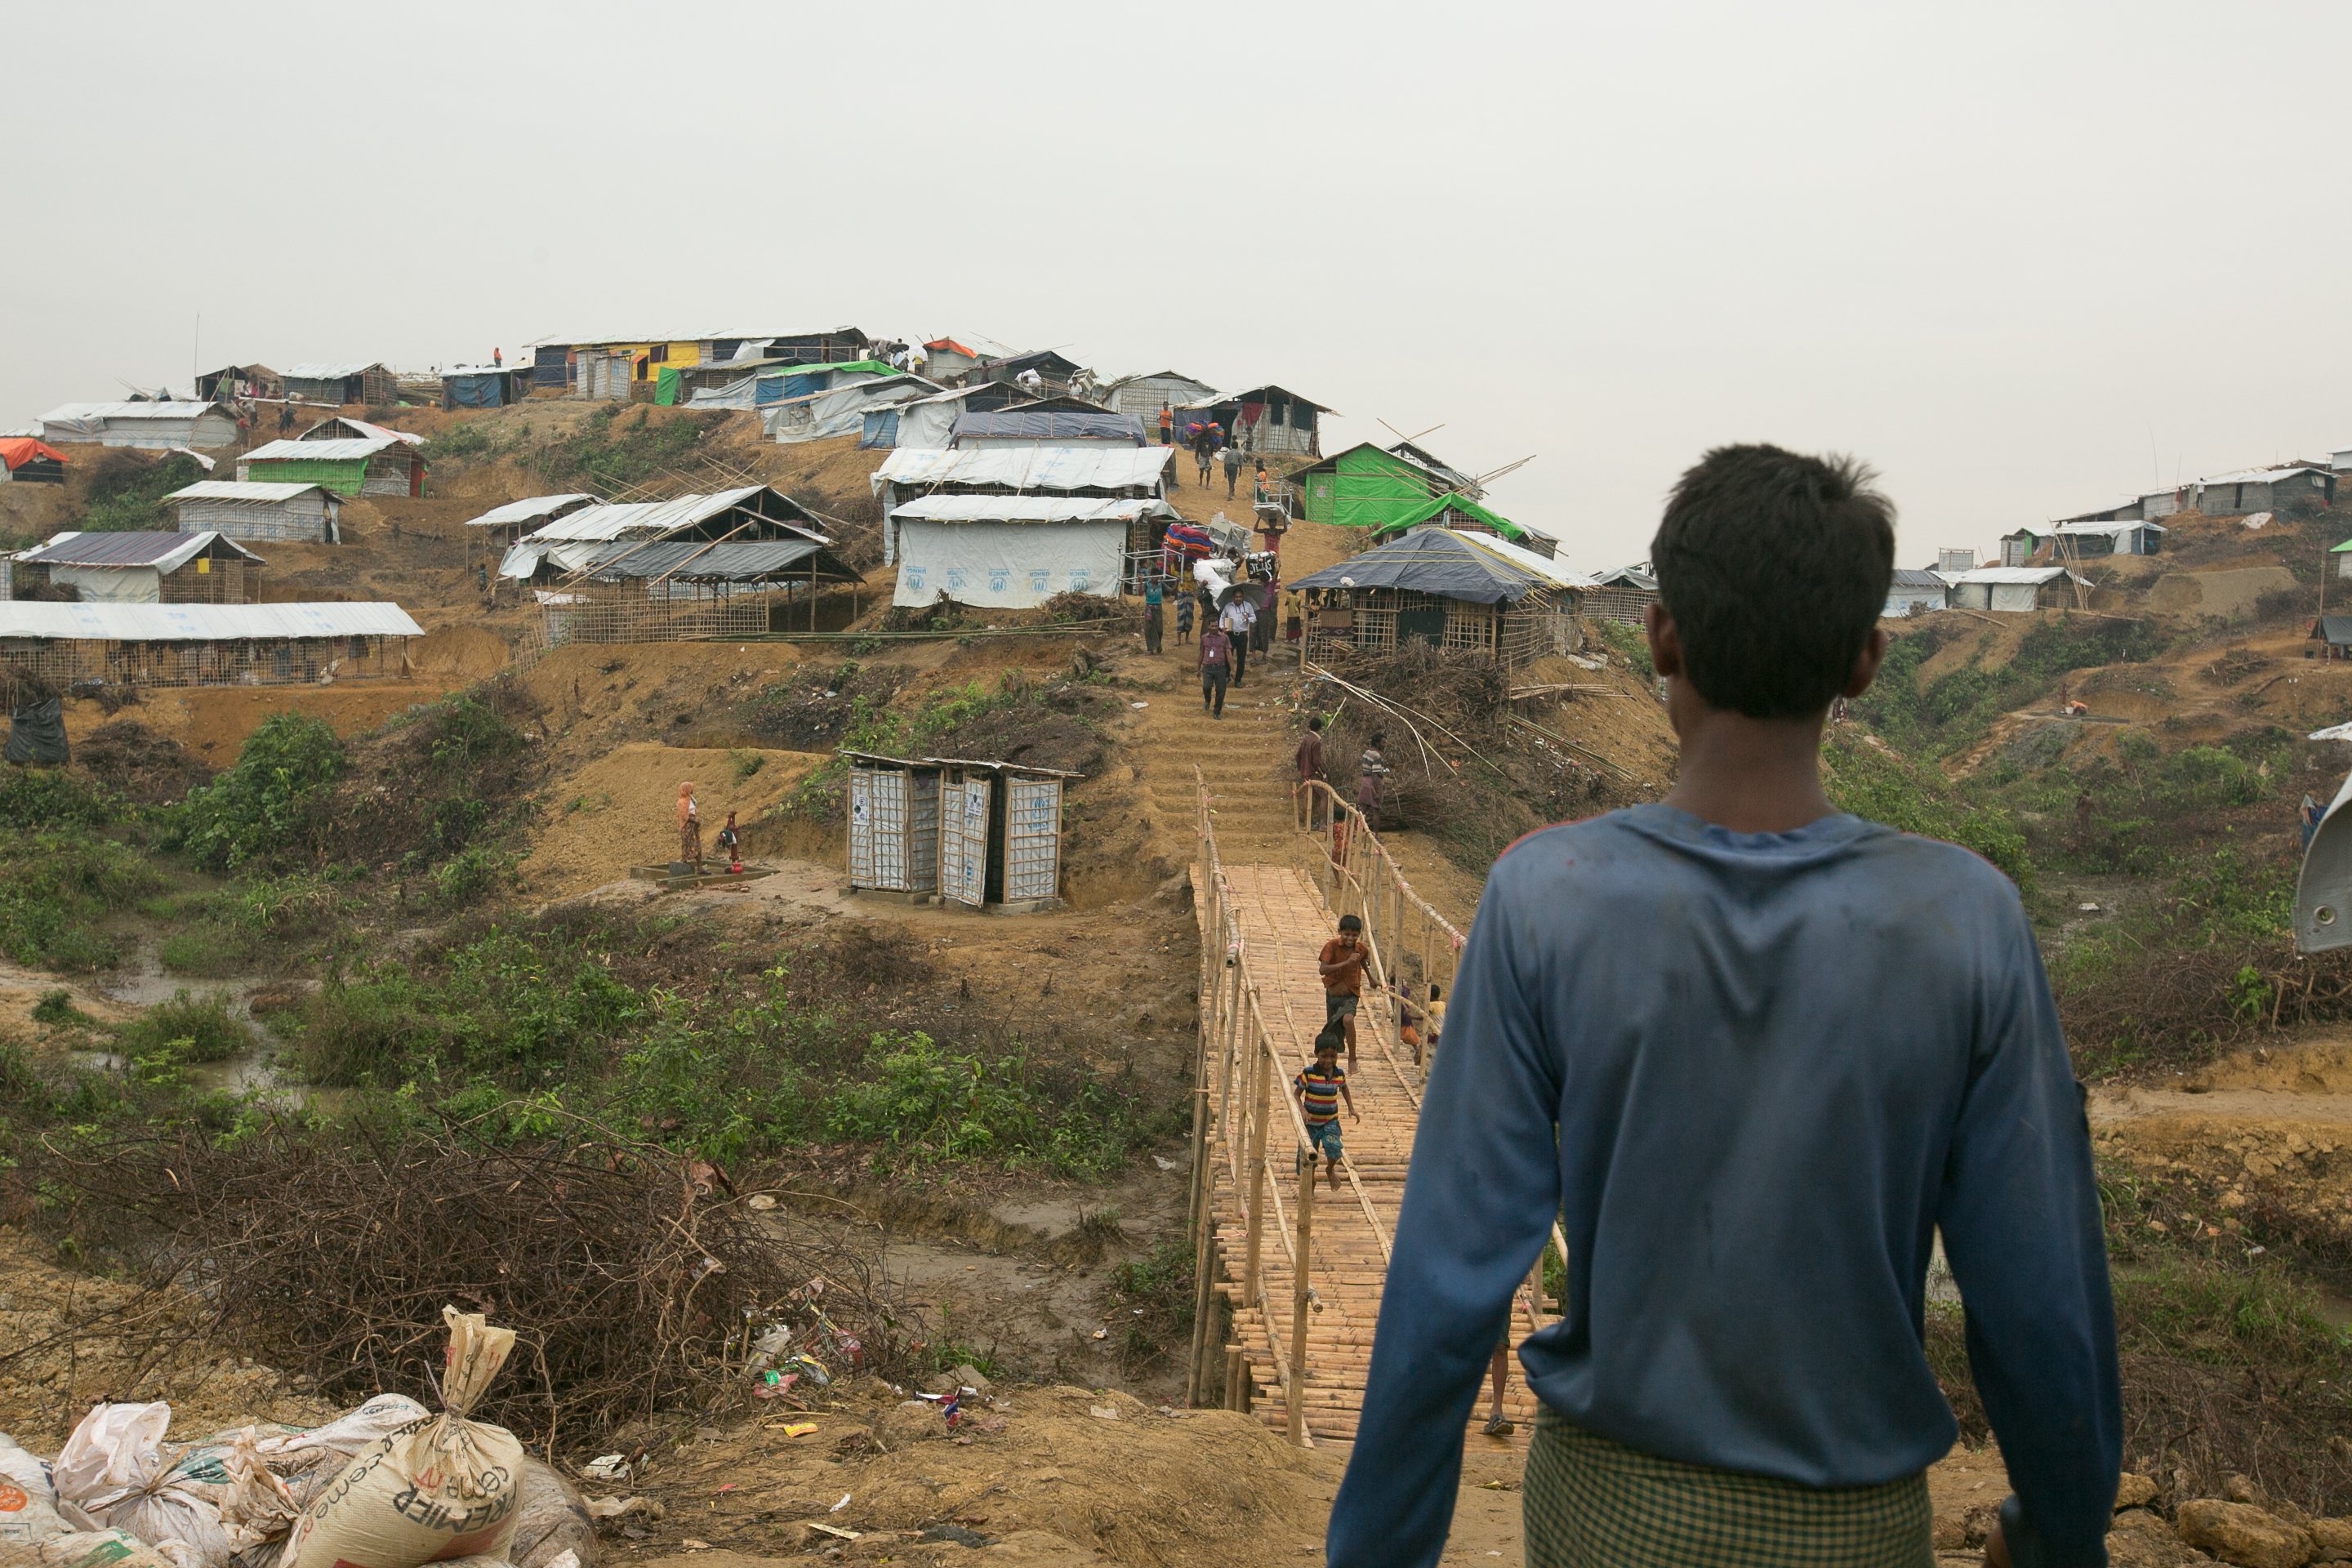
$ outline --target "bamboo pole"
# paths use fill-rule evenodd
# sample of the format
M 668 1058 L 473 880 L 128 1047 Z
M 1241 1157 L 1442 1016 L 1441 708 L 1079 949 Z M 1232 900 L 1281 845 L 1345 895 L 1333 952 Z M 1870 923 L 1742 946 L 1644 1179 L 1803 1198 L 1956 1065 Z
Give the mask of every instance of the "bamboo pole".
M 1255 1112 L 1250 1133 L 1250 1151 L 1246 1168 L 1251 1190 L 1247 1211 L 1247 1232 L 1243 1297 L 1244 1304 L 1255 1305 L 1259 1298 L 1263 1237 L 1263 1210 L 1266 1195 L 1266 1172 L 1265 1163 L 1270 1076 L 1263 1069 L 1264 1053 L 1252 1052 L 1251 1071 L 1257 1080 L 1255 1087 Z
M 1307 1433 L 1302 1392 L 1305 1384 L 1307 1323 L 1309 1309 L 1309 1270 L 1316 1178 L 1315 1162 L 1310 1158 L 1299 1161 L 1301 1186 L 1296 1219 L 1296 1246 L 1294 1249 L 1292 1331 L 1287 1415 L 1290 1442 L 1303 1445 Z

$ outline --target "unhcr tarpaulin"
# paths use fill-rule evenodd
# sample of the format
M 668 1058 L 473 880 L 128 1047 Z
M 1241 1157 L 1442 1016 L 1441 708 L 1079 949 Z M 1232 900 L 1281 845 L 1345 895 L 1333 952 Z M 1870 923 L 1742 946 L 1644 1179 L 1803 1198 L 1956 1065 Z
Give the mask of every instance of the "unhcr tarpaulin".
M 921 607 L 943 595 L 976 608 L 1030 609 L 1066 591 L 1115 596 L 1119 584 L 1129 525 L 1117 520 L 1057 522 L 950 522 L 903 519 L 897 527 L 899 569 L 893 603 Z
M 875 407 L 905 403 L 935 393 L 935 384 L 911 375 L 863 381 L 771 405 L 761 412 L 764 430 L 780 445 L 835 437 L 859 435 L 863 428 L 866 411 Z

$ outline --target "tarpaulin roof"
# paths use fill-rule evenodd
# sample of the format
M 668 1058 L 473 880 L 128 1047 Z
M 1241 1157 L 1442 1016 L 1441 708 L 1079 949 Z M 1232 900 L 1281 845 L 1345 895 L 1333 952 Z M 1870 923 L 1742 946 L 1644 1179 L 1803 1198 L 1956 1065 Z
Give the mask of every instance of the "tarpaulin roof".
M 992 360 L 1011 355 L 1018 352 L 991 339 L 974 334 L 966 334 L 963 340 L 944 337 L 926 342 L 921 346 L 928 352 L 950 351 L 979 360 Z
M 86 420 L 146 419 L 191 420 L 222 408 L 219 403 L 197 401 L 149 401 L 132 402 L 93 402 L 65 404 L 39 416 L 42 423 L 70 424 Z
M 320 436 L 318 432 L 340 427 L 361 438 L 383 438 L 421 447 L 426 438 L 421 435 L 394 429 L 359 419 L 336 417 L 320 421 L 308 427 L 295 437 L 298 441 L 315 442 L 337 437 Z
M 1440 529 L 1422 529 L 1288 584 L 1292 589 L 1356 587 L 1408 590 L 1480 604 L 1516 603 L 1532 592 L 1554 585 L 1548 574 L 1536 573 L 1472 542 L 1471 537 Z
M 886 483 L 904 487 L 944 484 L 1003 486 L 1021 490 L 1150 488 L 1161 479 L 1174 461 L 1173 447 L 1134 447 L 1107 444 L 1099 447 L 989 447 L 968 449 L 901 449 L 893 451 L 870 479 L 877 494 Z
M 997 521 L 1042 522 L 1113 521 L 1130 521 L 1140 516 L 1175 516 L 1173 509 L 1156 498 L 1101 498 L 1048 495 L 1009 495 L 935 494 L 914 498 L 892 510 L 893 519 L 950 522 Z
M 1937 574 L 1949 584 L 2041 584 L 2065 575 L 2087 586 L 2091 585 L 2087 580 L 2061 567 L 2053 565 L 2041 567 L 1981 567 L 1960 573 Z
M 750 583 L 785 579 L 805 581 L 812 557 L 819 579 L 841 582 L 859 582 L 861 575 L 812 540 L 704 542 L 688 541 L 617 542 L 601 547 L 577 569 L 596 579 L 669 577 L 673 580 Z
M 2352 644 L 2352 616 L 2326 616 L 2318 618 L 2310 636 L 2336 646 Z
M 1517 540 L 1537 531 L 1527 530 L 1458 492 L 1431 498 L 1425 502 L 1409 504 L 1405 510 L 1381 525 L 1377 531 L 1386 533 L 1411 528 L 1437 517 L 1450 510 L 1486 524 L 1506 538 Z
M 1597 586 L 1591 576 L 1572 571 L 1555 561 L 1501 538 L 1472 531 L 1454 531 L 1457 537 L 1476 548 L 1485 550 L 1522 569 L 1533 572 L 1557 586 L 1577 590 Z
M 958 418 L 950 444 L 966 437 L 1022 439 L 1091 439 L 1125 440 L 1138 447 L 1147 444 L 1141 419 L 1135 415 L 1059 411 L 1029 412 L 1008 410 L 966 412 Z
M 583 493 L 566 493 L 554 495 L 526 498 L 507 503 L 466 521 L 465 526 L 491 526 L 551 519 L 575 510 L 595 500 L 594 495 Z
M 1207 409 L 1224 405 L 1268 401 L 1270 394 L 1323 413 L 1337 411 L 1273 384 L 1265 384 L 1240 391 L 1215 395 L 1181 405 L 1182 410 Z
M 1658 585 L 1654 572 L 1648 565 L 1630 565 L 1610 570 L 1599 574 L 1595 580 L 1597 586 L 1625 586 L 1655 593 Z
M 47 459 L 63 463 L 68 461 L 65 455 L 37 438 L 26 437 L 0 437 L 0 463 L 13 470 L 35 460 Z
M 354 636 L 422 637 L 424 631 L 397 604 L 349 602 L 248 605 L 65 603 L 38 601 L 0 601 L 0 637 L 122 641 L 213 641 L 336 637 Z
M 263 481 L 204 480 L 190 485 L 163 497 L 167 500 L 207 500 L 268 503 L 283 502 L 321 487 L 314 483 Z
M 1891 586 L 1895 588 L 1942 589 L 1948 585 L 1944 579 L 1932 571 L 1897 568 L 1894 571 Z
M 42 545 L 16 555 L 18 562 L 51 565 L 110 567 L 149 567 L 171 573 L 215 542 L 243 558 L 258 563 L 262 558 L 215 531 L 179 532 L 152 531 L 68 531 L 55 534 Z
M 279 373 L 281 379 L 293 380 L 338 380 L 361 375 L 372 371 L 386 371 L 386 367 L 380 362 L 360 363 L 316 363 L 290 365 Z
M 532 367 L 520 363 L 513 365 L 489 364 L 444 366 L 439 374 L 444 379 L 459 376 L 491 376 L 518 374 L 528 374 Z
M 2283 479 L 2297 474 L 2310 473 L 2326 476 L 2330 471 L 2325 465 L 2313 464 L 2263 469 L 2250 469 L 2201 478 L 2198 482 L 2204 485 L 2241 483 L 2265 483 Z
M 244 453 L 238 459 L 241 464 L 260 461 L 362 461 L 394 448 L 407 450 L 407 443 L 390 434 L 380 437 L 354 438 L 327 438 L 305 440 L 275 440 Z

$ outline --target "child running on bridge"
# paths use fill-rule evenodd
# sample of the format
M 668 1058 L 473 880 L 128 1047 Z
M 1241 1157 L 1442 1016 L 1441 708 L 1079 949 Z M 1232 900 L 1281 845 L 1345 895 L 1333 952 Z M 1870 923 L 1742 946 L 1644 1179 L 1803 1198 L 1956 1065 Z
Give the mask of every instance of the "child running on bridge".
M 1351 1117 L 1360 1121 L 1346 1081 L 1346 1071 L 1337 1063 L 1341 1043 L 1337 1028 L 1327 1026 L 1314 1040 L 1315 1063 L 1296 1076 L 1293 1087 L 1309 1142 L 1303 1155 L 1310 1170 L 1318 1152 L 1326 1160 L 1329 1187 L 1336 1192 L 1339 1184 L 1339 1163 L 1344 1152 L 1338 1120 L 1339 1107 L 1343 1100 Z
M 1538 1410 L 1523 1486 L 1528 1568 L 1636 1564 L 1921 1568 L 1932 1562 L 1926 1468 L 1951 1447 L 1957 1427 L 1921 1346 L 1927 1270 L 1937 1232 L 1967 1310 L 1969 1361 L 2011 1480 L 1986 1561 L 2022 1568 L 2103 1565 L 2121 1457 L 2118 1374 L 2102 1222 L 2083 1102 L 2031 927 L 2013 885 L 1975 855 L 1840 813 L 1822 791 L 1819 749 L 1831 702 L 1865 691 L 1888 645 L 1877 621 L 1893 574 L 1893 510 L 1860 465 L 1753 445 L 1715 450 L 1678 480 L 1652 548 L 1661 595 L 1646 611 L 1647 643 L 1682 749 L 1679 779 L 1664 800 L 1528 835 L 1495 864 L 1456 975 L 1448 1028 L 1427 1083 L 1352 1454 L 1328 1531 L 1332 1568 L 1428 1568 L 1440 1561 L 1456 1494 L 1464 1428 L 1512 1300 L 1558 1216 L 1566 1236 L 1565 1312 L 1519 1350 Z

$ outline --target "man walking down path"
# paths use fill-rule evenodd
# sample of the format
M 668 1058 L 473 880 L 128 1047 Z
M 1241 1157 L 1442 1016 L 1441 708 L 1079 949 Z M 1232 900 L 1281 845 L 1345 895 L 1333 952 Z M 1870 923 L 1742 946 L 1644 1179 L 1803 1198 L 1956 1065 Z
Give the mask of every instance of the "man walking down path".
M 1245 673 L 1251 629 L 1256 623 L 1256 611 L 1246 588 L 1237 586 L 1228 596 L 1225 606 L 1219 617 L 1219 624 L 1230 641 L 1233 652 L 1233 683 L 1236 688 L 1243 683 Z
M 1496 861 L 1479 903 L 1422 1110 L 1355 1441 L 1327 1540 L 1333 1568 L 1428 1568 L 1441 1558 L 1456 1490 L 1463 1430 L 1512 1299 L 1558 1216 L 1567 1241 L 1566 1311 L 1519 1351 L 1538 1412 L 1523 1488 L 1528 1565 L 1930 1564 L 1926 1468 L 1950 1448 L 1957 1427 L 1920 1345 L 1927 1268 L 1937 1234 L 1965 1301 L 1970 1367 L 2011 1481 L 1986 1560 L 2029 1568 L 2102 1564 L 2120 1466 L 2120 1396 L 2102 1223 L 2082 1101 L 2033 936 L 2014 887 L 1976 856 L 1836 812 L 1821 789 L 1818 746 L 1831 701 L 1865 691 L 1887 645 L 1875 622 L 1893 574 L 1893 511 L 1859 466 L 1750 446 L 1714 451 L 1678 481 L 1652 548 L 1662 596 L 1647 612 L 1647 642 L 1682 748 L 1679 779 L 1664 800 L 1528 836 Z
M 1307 825 L 1310 830 L 1319 831 L 1328 814 L 1317 793 L 1309 788 L 1310 783 L 1322 780 L 1324 748 L 1322 731 L 1326 721 L 1322 714 L 1309 717 L 1307 734 L 1300 741 L 1294 758 L 1297 779 L 1297 788 L 1307 795 Z
M 1202 679 L 1204 710 L 1221 721 L 1228 685 L 1233 670 L 1233 648 L 1231 641 L 1220 627 L 1213 624 L 1203 627 L 1198 643 L 1198 658 Z
M 1217 456 L 1227 481 L 1229 500 L 1235 498 L 1239 473 L 1241 469 L 1242 455 L 1236 447 L 1228 442 L 1219 452 Z
M 1143 592 L 1144 616 L 1143 630 L 1146 652 L 1158 655 L 1162 650 L 1163 630 L 1163 591 L 1160 579 L 1155 576 L 1147 578 Z

